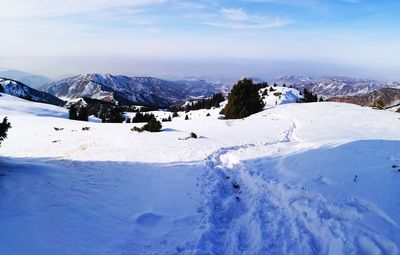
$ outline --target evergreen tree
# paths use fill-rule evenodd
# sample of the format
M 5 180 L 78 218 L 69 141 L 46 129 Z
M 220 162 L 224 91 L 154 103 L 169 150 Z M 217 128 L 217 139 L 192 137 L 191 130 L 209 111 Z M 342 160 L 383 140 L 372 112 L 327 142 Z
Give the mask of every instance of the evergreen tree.
M 77 110 L 76 106 L 75 105 L 71 105 L 69 111 L 69 119 L 73 120 L 77 120 L 78 119 Z
M 151 113 L 146 113 L 144 114 L 140 112 L 138 112 L 132 120 L 132 123 L 139 123 L 148 122 L 151 118 L 156 117 Z
M 79 110 L 78 118 L 77 119 L 81 121 L 88 121 L 88 111 L 87 107 L 81 107 Z
M 124 112 L 120 109 L 117 107 L 115 107 L 111 109 L 109 121 L 111 123 L 122 123 L 124 120 Z
M 11 128 L 11 124 L 8 121 L 6 116 L 0 124 L 0 145 L 2 141 L 6 138 L 7 138 L 7 133 L 10 128 Z
M 219 104 L 224 101 L 225 101 L 225 98 L 222 93 L 215 93 L 211 98 L 207 99 L 203 99 L 186 105 L 185 107 L 181 108 L 181 110 L 183 110 L 186 112 L 188 112 L 192 110 L 206 109 L 210 109 L 213 107 L 219 107 Z
M 255 85 L 251 79 L 243 79 L 234 85 L 228 97 L 228 102 L 224 110 L 225 118 L 228 119 L 233 119 L 244 118 L 262 110 L 264 106 L 264 104 L 259 95 L 259 91 L 262 87 Z
M 303 95 L 303 99 L 304 97 L 303 101 L 307 103 L 312 102 L 318 102 L 318 97 L 315 93 L 315 95 L 310 91 L 308 89 L 304 88 Z
M 162 127 L 162 125 L 160 121 L 159 121 L 153 116 L 146 125 L 143 126 L 143 130 L 151 132 L 160 132 Z

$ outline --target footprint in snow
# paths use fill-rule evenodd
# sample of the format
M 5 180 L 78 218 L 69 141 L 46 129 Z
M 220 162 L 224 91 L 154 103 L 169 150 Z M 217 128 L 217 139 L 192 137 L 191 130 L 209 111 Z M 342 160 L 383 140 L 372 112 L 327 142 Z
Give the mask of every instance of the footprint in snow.
M 159 223 L 163 216 L 152 213 L 147 213 L 140 215 L 136 220 L 136 224 L 144 226 L 154 226 Z

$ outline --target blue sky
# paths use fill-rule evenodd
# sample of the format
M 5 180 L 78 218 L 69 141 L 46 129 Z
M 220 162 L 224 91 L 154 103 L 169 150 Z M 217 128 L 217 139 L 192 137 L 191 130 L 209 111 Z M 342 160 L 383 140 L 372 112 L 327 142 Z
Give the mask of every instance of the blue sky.
M 329 63 L 336 65 L 354 66 L 354 70 L 365 70 L 359 74 L 392 78 L 400 68 L 397 58 L 400 51 L 400 1 L 342 0 L 234 0 L 229 1 L 205 0 L 194 1 L 166 0 L 72 0 L 68 1 L 54 0 L 1 0 L 0 29 L 8 34 L 8 40 L 1 40 L 0 67 L 9 67 L 35 71 L 53 76 L 71 72 L 75 73 L 94 71 L 120 73 L 127 72 L 126 63 L 133 64 L 139 61 L 153 61 L 176 63 L 180 61 L 217 62 L 224 61 L 227 65 L 232 58 L 237 62 L 241 59 L 263 61 L 271 61 Z M 155 75 L 160 72 L 168 73 L 159 65 L 158 69 L 152 69 L 149 64 L 148 70 L 141 69 L 139 74 L 143 73 Z M 189 75 L 191 71 L 176 68 L 170 75 Z M 252 72 L 250 63 L 246 68 L 246 73 Z M 54 66 L 55 60 L 66 64 Z

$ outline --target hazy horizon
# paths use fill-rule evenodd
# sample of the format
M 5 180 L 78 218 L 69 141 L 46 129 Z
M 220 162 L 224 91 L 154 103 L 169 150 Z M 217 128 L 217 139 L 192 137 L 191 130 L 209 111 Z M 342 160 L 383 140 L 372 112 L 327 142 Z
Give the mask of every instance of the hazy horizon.
M 399 22 L 397 11 L 400 7 L 400 3 L 396 1 L 377 2 L 369 0 L 249 0 L 226 1 L 206 0 L 195 1 L 165 0 L 104 0 L 70 1 L 66 2 L 45 0 L 16 0 L 3 2 L 0 12 L 0 28 L 7 36 L 7 40 L 1 40 L 0 67 L 41 74 L 56 79 L 64 75 L 94 72 L 133 75 L 146 75 L 162 77 L 205 76 L 257 76 L 265 79 L 288 74 L 314 76 L 339 75 L 388 80 L 400 80 L 400 62 L 396 59 L 400 48 L 398 28 Z

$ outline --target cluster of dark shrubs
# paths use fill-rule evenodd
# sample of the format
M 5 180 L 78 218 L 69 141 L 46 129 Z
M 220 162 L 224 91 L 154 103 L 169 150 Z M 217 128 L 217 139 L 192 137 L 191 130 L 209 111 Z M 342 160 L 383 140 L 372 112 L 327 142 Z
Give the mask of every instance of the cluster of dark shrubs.
M 156 111 L 160 109 L 156 106 L 147 105 L 143 106 L 128 105 L 124 105 L 120 107 L 126 112 L 145 112 Z
M 303 102 L 307 103 L 314 102 L 318 102 L 318 96 L 317 94 L 313 94 L 312 92 L 305 88 L 304 87 L 303 94 Z M 322 101 L 322 96 L 321 99 L 320 101 Z
M 146 106 L 124 105 L 116 105 L 112 103 L 90 98 L 84 97 L 83 100 L 87 103 L 86 108 L 87 108 L 88 116 L 93 115 L 101 119 L 103 123 L 121 123 L 125 121 L 129 123 L 132 121 L 124 116 L 124 112 L 134 112 L 141 113 L 158 110 L 159 108 L 156 106 L 152 106 L 148 105 Z M 75 105 L 75 115 L 72 111 L 72 119 L 82 120 L 85 115 L 80 113 L 81 106 Z M 147 122 L 148 120 L 142 121 Z M 81 117 L 78 116 L 81 115 Z
M 84 121 L 88 121 L 89 115 L 87 107 L 78 107 L 74 105 L 71 105 L 69 109 L 69 119 L 74 120 Z
M 219 107 L 219 104 L 224 101 L 225 101 L 225 98 L 222 93 L 215 93 L 211 98 L 205 99 L 200 100 L 186 105 L 182 110 L 187 112 L 193 110 L 207 109 L 211 109 L 213 107 Z
M 146 113 L 144 114 L 140 112 L 137 112 L 135 116 L 135 117 L 132 118 L 131 122 L 134 123 L 141 123 L 148 122 L 150 119 L 155 118 L 154 114 L 150 113 Z
M 10 128 L 11 128 L 11 124 L 8 121 L 6 116 L 1 123 L 0 121 L 0 145 L 2 141 L 7 138 L 7 133 Z
M 196 133 L 192 132 L 191 131 L 190 136 L 182 138 L 178 138 L 178 140 L 182 140 L 197 139 L 198 137 L 198 135 Z
M 103 123 L 121 123 L 125 120 L 124 113 L 123 109 L 117 106 L 101 105 L 102 106 L 96 110 L 98 111 L 92 112 L 92 114 L 101 119 Z M 88 110 L 94 110 L 87 106 L 81 106 L 79 107 L 75 105 L 71 105 L 69 109 L 69 119 L 83 121 L 88 121 L 89 119 L 89 115 L 91 115 Z
M 266 88 L 267 84 L 265 83 L 256 84 L 250 79 L 244 79 L 239 81 L 234 85 L 231 91 L 228 96 L 228 102 L 222 112 L 224 114 L 226 119 L 233 119 L 244 118 L 249 116 L 262 110 L 264 106 L 264 104 L 259 95 L 259 89 Z
M 172 121 L 172 117 L 170 116 L 168 118 L 164 118 L 163 117 L 162 122 L 168 122 Z
M 160 121 L 159 122 L 153 114 L 152 116 L 149 120 L 147 124 L 146 124 L 141 128 L 135 126 L 130 130 L 140 132 L 146 131 L 151 132 L 160 132 L 162 127 L 162 125 Z

